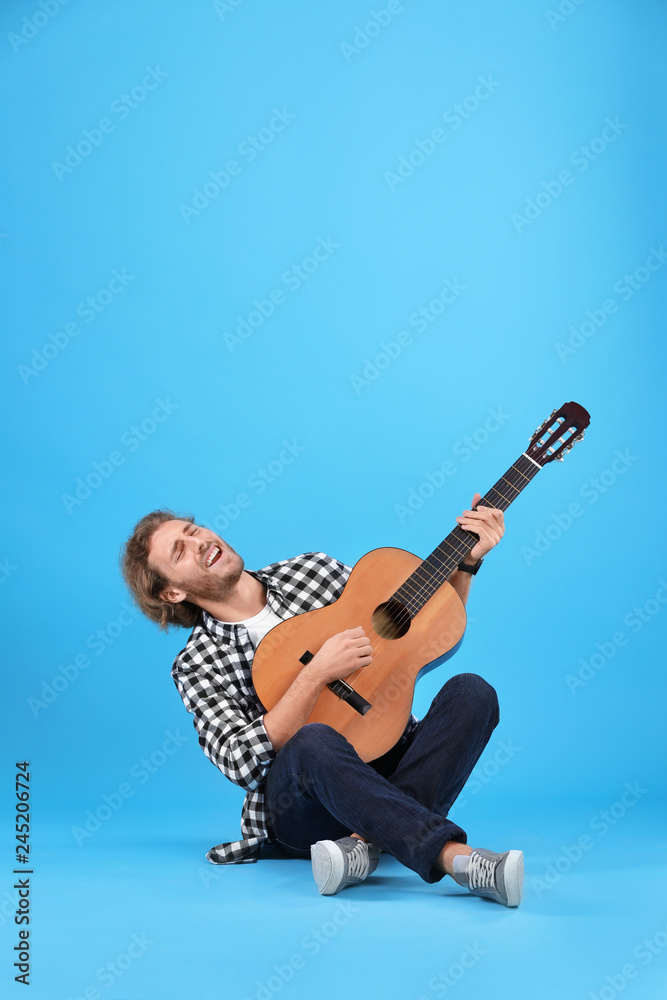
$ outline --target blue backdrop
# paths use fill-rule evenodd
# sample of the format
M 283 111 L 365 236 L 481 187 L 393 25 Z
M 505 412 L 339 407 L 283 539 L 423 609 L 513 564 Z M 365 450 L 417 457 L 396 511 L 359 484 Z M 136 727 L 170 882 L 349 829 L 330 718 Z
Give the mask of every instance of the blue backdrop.
M 535 427 L 567 399 L 591 411 L 591 429 L 563 463 L 548 465 L 506 515 L 506 535 L 472 585 L 467 636 L 456 658 L 421 682 L 414 706 L 419 715 L 451 672 L 478 671 L 499 690 L 502 722 L 452 815 L 513 830 L 513 809 L 541 809 L 550 820 L 516 829 L 515 846 L 540 852 L 544 829 L 570 812 L 569 844 L 631 786 L 645 818 L 664 801 L 664 649 L 667 586 L 661 506 L 665 264 L 665 10 L 651 2 L 518 0 L 514 4 L 340 0 L 335 4 L 233 0 L 191 4 L 12 0 L 1 8 L 5 203 L 0 224 L 6 324 L 2 595 L 5 612 L 4 832 L 2 981 L 6 996 L 23 995 L 13 976 L 14 761 L 30 760 L 33 802 L 33 997 L 179 997 L 254 997 L 271 970 L 249 972 L 258 951 L 239 933 L 220 971 L 214 949 L 192 955 L 166 915 L 165 881 L 191 865 L 191 891 L 175 886 L 185 908 L 213 872 L 219 915 L 230 914 L 233 896 L 262 907 L 270 863 L 221 872 L 202 861 L 208 846 L 237 836 L 242 795 L 205 758 L 168 672 L 188 633 L 163 634 L 134 611 L 117 568 L 119 548 L 141 515 L 161 505 L 192 513 L 234 545 L 251 569 L 307 550 L 322 550 L 351 564 L 372 547 L 394 545 L 427 555 L 478 491 L 483 493 L 524 450 Z M 616 962 L 666 915 L 655 903 L 645 925 L 581 958 L 576 995 L 612 988 Z M 165 919 L 152 950 L 112 985 L 96 977 L 97 968 L 124 951 L 153 919 Z M 375 984 L 388 996 L 439 995 L 409 964 L 408 988 L 390 964 Z M 283 864 L 272 877 L 271 906 L 281 908 L 294 871 Z M 336 987 L 334 943 L 312 974 Z M 124 926 L 130 885 L 143 916 Z M 632 990 L 648 997 L 659 957 Z M 308 993 L 306 973 L 281 987 L 294 996 Z M 148 890 L 139 873 L 158 857 L 159 872 Z M 532 995 L 528 980 L 512 983 L 513 997 Z M 553 956 L 536 970 L 558 976 Z M 114 878 L 127 879 L 126 891 L 114 897 Z M 558 843 L 533 873 L 540 878 Z

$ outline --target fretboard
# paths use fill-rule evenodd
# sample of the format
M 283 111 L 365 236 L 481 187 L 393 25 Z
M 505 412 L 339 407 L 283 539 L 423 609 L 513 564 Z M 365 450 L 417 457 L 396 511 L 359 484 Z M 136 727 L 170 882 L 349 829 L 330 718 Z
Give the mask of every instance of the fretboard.
M 459 564 L 478 542 L 478 537 L 457 525 L 421 564 L 391 597 L 409 609 L 412 618 L 438 589 L 457 569 Z M 524 453 L 480 500 L 476 506 L 494 507 L 505 511 L 537 473 L 541 467 Z

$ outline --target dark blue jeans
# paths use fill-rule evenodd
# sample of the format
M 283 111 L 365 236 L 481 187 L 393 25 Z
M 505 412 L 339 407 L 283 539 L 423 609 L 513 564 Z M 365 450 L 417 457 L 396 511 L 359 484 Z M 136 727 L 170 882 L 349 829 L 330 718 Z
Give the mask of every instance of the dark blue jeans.
M 330 726 L 319 723 L 303 726 L 279 751 L 266 776 L 265 796 L 271 840 L 292 856 L 309 857 L 311 844 L 323 839 L 335 840 L 355 832 L 379 846 L 430 883 L 441 880 L 444 873 L 434 865 L 445 843 L 452 840 L 467 843 L 466 831 L 446 818 L 500 719 L 496 690 L 477 674 L 463 673 L 449 679 L 434 699 L 429 710 L 409 739 L 398 743 L 387 753 L 373 762 L 363 762 L 346 739 Z

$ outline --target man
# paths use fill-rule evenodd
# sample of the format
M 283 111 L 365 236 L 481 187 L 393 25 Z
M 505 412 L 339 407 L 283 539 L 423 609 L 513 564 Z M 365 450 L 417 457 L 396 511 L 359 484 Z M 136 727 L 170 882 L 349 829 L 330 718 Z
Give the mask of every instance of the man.
M 381 849 L 391 854 L 431 884 L 448 874 L 471 892 L 514 907 L 520 903 L 523 878 L 523 853 L 512 849 L 501 854 L 468 846 L 466 832 L 446 817 L 500 719 L 496 691 L 477 674 L 458 674 L 446 682 L 421 722 L 412 715 L 398 743 L 378 760 L 365 764 L 344 737 L 327 725 L 306 723 L 321 692 L 328 684 L 372 663 L 372 646 L 361 625 L 329 637 L 268 713 L 252 687 L 251 668 L 255 648 L 263 636 L 281 620 L 337 600 L 352 569 L 323 553 L 308 553 L 253 571 L 245 570 L 242 557 L 212 531 L 162 509 L 139 521 L 122 554 L 122 570 L 141 611 L 166 630 L 171 625 L 193 628 L 187 644 L 174 661 L 172 675 L 208 757 L 229 779 L 247 790 L 242 815 L 243 840 L 211 848 L 206 858 L 217 864 L 256 861 L 261 844 L 269 839 L 290 856 L 310 857 L 318 890 L 328 896 L 363 880 L 375 870 Z M 480 539 L 449 580 L 465 604 L 473 574 L 504 533 L 503 511 L 475 506 L 482 497 L 476 493 L 471 506 L 456 521 Z

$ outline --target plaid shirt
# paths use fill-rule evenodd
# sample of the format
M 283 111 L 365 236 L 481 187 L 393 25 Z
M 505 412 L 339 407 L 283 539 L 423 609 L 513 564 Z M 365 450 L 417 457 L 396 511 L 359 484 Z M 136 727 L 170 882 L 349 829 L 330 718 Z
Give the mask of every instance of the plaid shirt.
M 187 709 L 193 716 L 200 744 L 209 758 L 231 781 L 247 790 L 241 817 L 242 840 L 218 845 L 210 849 L 206 856 L 213 864 L 246 863 L 258 860 L 260 846 L 268 837 L 263 789 L 264 779 L 276 754 L 263 724 L 265 711 L 252 685 L 251 672 L 254 650 L 245 625 L 222 623 L 203 610 L 185 648 L 176 656 L 172 670 L 172 677 Z M 341 595 L 352 568 L 321 552 L 312 552 L 268 565 L 259 571 L 247 571 L 266 586 L 268 606 L 282 619 L 330 604 Z M 404 735 L 416 727 L 417 721 L 412 715 Z

